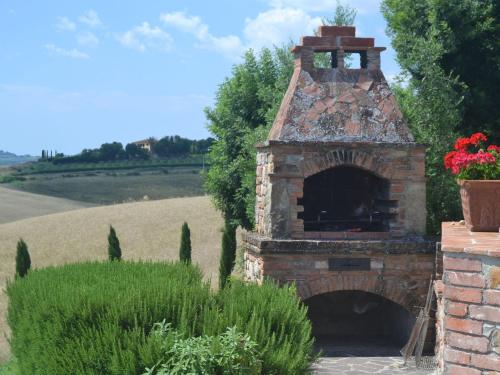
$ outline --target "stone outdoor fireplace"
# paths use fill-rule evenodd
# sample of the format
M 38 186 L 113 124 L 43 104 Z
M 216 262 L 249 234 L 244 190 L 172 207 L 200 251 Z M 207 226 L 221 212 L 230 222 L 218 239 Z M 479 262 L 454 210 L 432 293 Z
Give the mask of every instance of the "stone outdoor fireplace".
M 348 232 L 352 233 L 371 232 L 389 232 L 389 224 L 396 214 L 391 209 L 395 207 L 396 202 L 389 200 L 389 181 L 363 169 L 349 166 L 339 166 L 318 173 L 304 179 L 303 196 L 297 199 L 297 204 L 303 206 L 303 211 L 297 213 L 297 218 L 302 219 L 304 228 L 304 236 L 310 237 L 321 235 L 325 232 Z
M 414 318 L 415 308 L 424 304 L 429 282 L 434 270 L 434 244 L 424 238 L 426 217 L 425 202 L 425 147 L 415 142 L 380 68 L 380 54 L 385 48 L 375 47 L 373 38 L 356 38 L 354 27 L 321 26 L 318 36 L 302 37 L 302 43 L 294 48 L 295 68 L 291 81 L 266 142 L 258 145 L 257 163 L 255 232 L 244 234 L 246 278 L 260 283 L 267 276 L 283 283 L 294 282 L 301 298 L 309 305 L 315 332 L 327 332 L 331 336 L 356 333 L 370 335 L 370 329 L 359 330 L 359 321 L 370 321 L 371 325 L 399 311 L 399 318 L 393 318 L 397 325 L 379 324 L 384 329 L 371 333 L 392 337 Z M 330 56 L 331 67 L 315 67 L 315 53 Z M 345 58 L 347 54 L 360 58 L 360 68 L 348 69 Z M 371 309 L 363 310 L 370 304 L 378 309 L 376 315 Z M 364 306 L 355 313 L 355 302 Z

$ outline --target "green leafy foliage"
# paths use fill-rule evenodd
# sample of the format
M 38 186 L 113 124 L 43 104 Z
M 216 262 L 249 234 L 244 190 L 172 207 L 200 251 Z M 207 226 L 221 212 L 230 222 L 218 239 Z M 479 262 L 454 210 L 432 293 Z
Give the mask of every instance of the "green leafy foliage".
M 11 349 L 18 362 L 20 374 L 130 375 L 141 373 L 169 359 L 164 348 L 171 348 L 176 338 L 178 351 L 175 355 L 190 363 L 205 361 L 206 347 L 215 358 L 219 358 L 225 366 L 253 365 L 248 355 L 255 349 L 259 354 L 253 358 L 261 363 L 261 373 L 291 375 L 305 373 L 314 358 L 312 351 L 311 324 L 293 286 L 280 288 L 274 284 L 265 282 L 263 286 L 249 285 L 235 281 L 218 294 L 213 294 L 208 284 L 203 283 L 200 269 L 184 263 L 105 262 L 73 264 L 34 270 L 26 278 L 17 278 L 8 284 L 7 291 L 9 298 L 8 321 L 12 331 Z M 151 333 L 155 323 L 164 321 L 176 332 L 167 343 Z M 239 353 L 234 362 L 229 362 L 227 355 Z M 229 334 L 227 327 L 235 327 Z
M 235 263 L 237 242 L 236 241 L 236 227 L 227 221 L 226 220 L 224 229 L 222 233 L 221 249 L 221 253 L 219 269 L 219 288 L 223 289 L 228 281 L 234 267 Z
M 181 262 L 190 263 L 191 263 L 191 245 L 190 230 L 188 224 L 184 222 L 181 229 L 181 238 L 179 254 L 179 258 Z
M 442 221 L 457 220 L 462 216 L 457 184 L 453 177 L 445 171 L 443 163 L 445 152 L 453 146 L 454 139 L 458 136 L 484 130 L 494 140 L 500 139 L 500 107 L 496 103 L 496 89 L 500 83 L 500 53 L 498 20 L 499 10 L 498 2 L 473 0 L 454 2 L 427 0 L 384 0 L 382 9 L 388 24 L 388 30 L 407 84 L 394 87 L 397 99 L 417 141 L 428 146 L 426 160 L 428 233 L 439 234 Z
M 111 226 L 110 225 L 110 230 L 108 236 L 108 259 L 111 261 L 120 261 L 121 259 L 122 254 L 118 237 L 117 237 L 115 229 Z
M 211 167 L 207 174 L 206 187 L 213 197 L 216 205 L 223 213 L 224 217 L 237 225 L 241 225 L 246 228 L 252 228 L 255 197 L 256 142 L 264 140 L 274 119 L 293 70 L 293 57 L 286 47 L 270 50 L 265 48 L 257 57 L 251 49 L 244 55 L 244 62 L 233 67 L 232 75 L 221 84 L 216 95 L 216 104 L 214 108 L 205 110 L 210 130 L 215 137 L 210 153 Z
M 153 152 L 157 155 L 163 157 L 168 157 L 192 154 L 205 153 L 207 152 L 213 140 L 214 139 L 210 138 L 199 140 L 192 140 L 175 135 L 176 136 L 167 136 L 157 140 L 153 140 L 152 144 L 153 146 Z
M 399 86 L 393 87 L 402 111 L 409 124 L 417 142 L 427 145 L 426 156 L 427 196 L 426 204 L 427 212 L 427 231 L 431 234 L 436 234 L 440 232 L 441 222 L 449 220 L 455 220 L 461 218 L 461 207 L 458 189 L 455 179 L 445 170 L 443 160 L 445 153 L 453 144 L 456 137 L 453 126 L 460 118 L 459 106 L 461 98 L 453 88 L 457 83 L 456 79 L 445 75 L 432 61 L 428 62 L 426 79 L 422 81 L 411 80 L 406 88 Z M 426 44 L 422 41 L 422 48 Z M 424 48 L 430 49 L 431 45 Z
M 150 156 L 147 150 L 133 143 L 130 143 L 126 145 L 125 150 L 125 154 L 128 159 L 137 160 L 148 160 Z
M 457 176 L 459 179 L 468 180 L 500 180 L 500 156 L 497 160 L 496 164 L 481 164 L 477 163 L 472 165 Z
M 442 71 L 445 77 L 456 77 L 460 85 L 454 89 L 463 99 L 460 104 L 460 118 L 450 126 L 461 134 L 469 134 L 479 131 L 485 132 L 491 136 L 493 141 L 500 141 L 500 109 L 497 98 L 497 88 L 500 83 L 500 26 L 500 3 L 495 0 L 465 0 L 453 2 L 441 0 L 384 0 L 382 7 L 383 12 L 388 24 L 388 30 L 392 38 L 392 44 L 397 53 L 398 60 L 403 69 L 408 72 L 413 80 L 424 81 L 428 75 L 429 66 L 424 61 L 431 59 Z M 440 50 L 439 56 L 431 52 L 438 46 Z M 439 91 L 440 87 L 436 85 L 434 90 Z
M 16 257 L 16 276 L 21 277 L 25 277 L 30 269 L 31 267 L 31 260 L 27 245 L 23 239 L 20 239 L 17 244 Z
M 156 324 L 153 330 L 153 336 L 161 341 L 161 347 L 164 354 L 162 359 L 152 368 L 148 369 L 144 375 L 210 375 L 214 374 L 229 375 L 261 375 L 261 362 L 258 358 L 257 344 L 247 335 L 241 334 L 234 328 L 229 327 L 225 332 L 217 336 L 203 336 L 184 339 L 176 331 L 172 329 L 170 324 L 164 321 Z

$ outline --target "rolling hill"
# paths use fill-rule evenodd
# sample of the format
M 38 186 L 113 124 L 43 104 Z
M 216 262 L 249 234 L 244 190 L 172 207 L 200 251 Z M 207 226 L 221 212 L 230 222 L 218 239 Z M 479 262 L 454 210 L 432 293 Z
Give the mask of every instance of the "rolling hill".
M 23 163 L 36 160 L 38 158 L 30 155 L 16 155 L 16 154 L 0 150 L 0 165 L 14 165 Z
M 29 193 L 7 188 L 0 186 L 0 224 L 33 217 L 92 206 L 89 204 L 71 200 L 58 198 L 42 195 Z

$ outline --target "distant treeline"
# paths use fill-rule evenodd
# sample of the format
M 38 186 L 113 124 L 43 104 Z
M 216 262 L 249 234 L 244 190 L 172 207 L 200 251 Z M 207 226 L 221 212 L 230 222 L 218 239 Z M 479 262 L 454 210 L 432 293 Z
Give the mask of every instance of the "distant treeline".
M 66 156 L 61 153 L 56 152 L 54 156 L 46 150 L 42 150 L 42 156 L 40 161 L 50 161 L 56 164 L 79 163 L 85 163 L 106 162 L 124 160 L 148 160 L 154 157 L 168 158 L 169 157 L 180 157 L 190 155 L 203 154 L 207 153 L 209 148 L 214 140 L 209 138 L 198 140 L 192 140 L 175 135 L 176 136 L 167 136 L 160 139 L 149 138 L 148 141 L 152 150 L 145 149 L 134 143 L 129 143 L 124 148 L 121 142 L 103 143 L 100 148 L 92 149 L 84 149 L 78 155 Z

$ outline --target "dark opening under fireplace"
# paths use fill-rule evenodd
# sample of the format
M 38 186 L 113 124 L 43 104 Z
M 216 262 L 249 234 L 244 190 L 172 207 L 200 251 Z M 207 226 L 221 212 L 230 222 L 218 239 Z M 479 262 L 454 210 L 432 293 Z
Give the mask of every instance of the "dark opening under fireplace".
M 376 294 L 360 291 L 338 291 L 314 296 L 304 301 L 308 309 L 308 316 L 311 321 L 317 349 L 321 350 L 323 356 L 400 356 L 400 350 L 408 340 L 415 321 L 415 316 L 400 305 Z
M 374 174 L 360 168 L 347 166 L 342 166 L 329 169 L 308 177 L 304 180 L 303 197 L 299 199 L 297 203 L 303 206 L 303 210 L 298 217 L 304 220 L 304 231 L 338 231 L 361 232 L 384 232 L 389 230 L 389 222 L 396 216 L 393 212 L 398 202 L 389 199 L 389 181 Z

